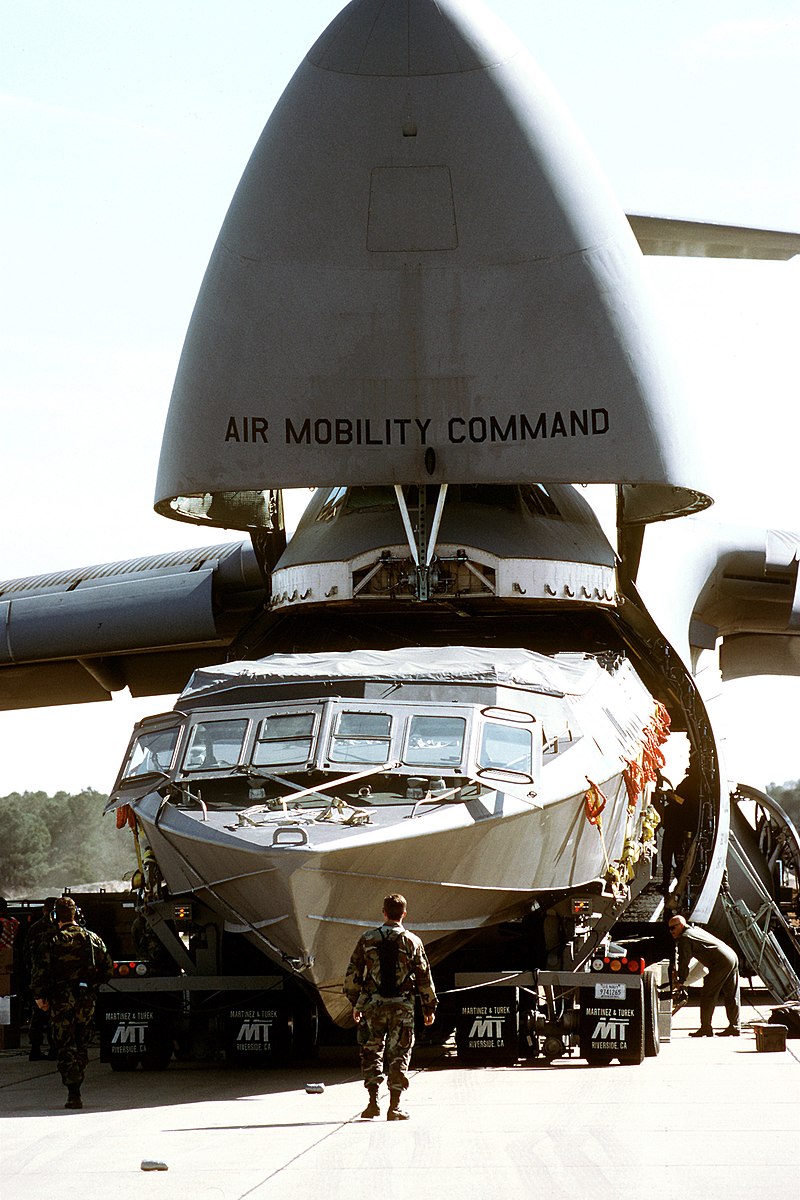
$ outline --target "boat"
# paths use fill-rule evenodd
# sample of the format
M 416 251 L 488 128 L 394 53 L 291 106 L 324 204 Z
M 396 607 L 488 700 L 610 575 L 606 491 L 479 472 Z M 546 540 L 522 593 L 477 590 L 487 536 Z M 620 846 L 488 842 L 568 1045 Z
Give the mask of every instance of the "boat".
M 542 654 L 518 648 L 492 649 L 463 646 L 269 656 L 195 671 L 172 713 L 146 719 L 136 727 L 110 803 L 136 813 L 172 897 L 191 894 L 219 914 L 229 932 L 244 934 L 279 965 L 300 973 L 322 997 L 332 1018 L 345 1021 L 351 1011 L 341 995 L 342 979 L 355 939 L 375 922 L 386 894 L 400 889 L 434 963 L 478 930 L 519 919 L 562 894 L 626 886 L 625 864 L 652 854 L 657 817 L 649 801 L 660 746 L 668 735 L 669 719 L 626 658 L 614 652 Z

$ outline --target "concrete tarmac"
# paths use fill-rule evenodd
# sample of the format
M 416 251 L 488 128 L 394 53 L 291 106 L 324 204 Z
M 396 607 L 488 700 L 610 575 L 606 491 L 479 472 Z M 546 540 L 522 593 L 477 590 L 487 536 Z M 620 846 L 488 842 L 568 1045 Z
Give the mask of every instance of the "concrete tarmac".
M 51 1062 L 29 1063 L 26 1049 L 0 1051 L 0 1197 L 4 1200 L 274 1200 L 351 1200 L 355 1197 L 475 1200 L 516 1197 L 526 1200 L 596 1200 L 631 1195 L 647 1200 L 743 1200 L 796 1195 L 800 1186 L 800 1041 L 788 1040 L 785 1052 L 758 1053 L 751 1023 L 767 1019 L 772 1003 L 756 992 L 742 1012 L 744 1032 L 739 1039 L 689 1039 L 699 1020 L 692 1005 L 676 1014 L 671 1041 L 640 1066 L 590 1067 L 577 1058 L 546 1065 L 465 1069 L 448 1050 L 422 1049 L 414 1058 L 408 1122 L 358 1119 L 367 1096 L 358 1076 L 355 1050 L 323 1052 L 314 1066 L 263 1072 L 173 1064 L 161 1073 L 114 1073 L 93 1054 L 84 1087 L 84 1110 L 64 1110 L 65 1091 Z M 322 1094 L 306 1093 L 307 1082 L 324 1082 Z M 145 1161 L 163 1163 L 167 1170 L 143 1171 Z

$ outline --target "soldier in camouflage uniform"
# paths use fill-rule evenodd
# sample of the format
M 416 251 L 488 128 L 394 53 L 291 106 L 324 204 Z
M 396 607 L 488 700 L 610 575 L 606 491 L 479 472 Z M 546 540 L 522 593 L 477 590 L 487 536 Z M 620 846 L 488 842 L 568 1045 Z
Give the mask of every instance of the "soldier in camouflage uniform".
M 424 946 L 418 937 L 404 928 L 402 922 L 406 915 L 406 902 L 404 896 L 393 894 L 385 898 L 383 910 L 384 925 L 363 934 L 356 945 L 346 975 L 343 992 L 353 1006 L 353 1017 L 357 1024 L 362 1075 L 369 1094 L 369 1103 L 361 1115 L 364 1119 L 379 1116 L 378 1094 L 383 1078 L 384 1055 L 386 1059 L 390 1098 L 387 1120 L 407 1120 L 409 1115 L 399 1107 L 402 1093 L 409 1085 L 407 1072 L 414 1043 L 414 996 L 420 995 L 425 1026 L 434 1022 L 437 999 Z
M 42 916 L 28 928 L 23 946 L 23 957 L 29 994 L 34 959 L 38 948 L 43 939 L 53 935 L 57 930 L 54 915 L 55 897 L 47 897 L 44 902 Z M 30 1061 L 44 1060 L 45 1056 L 42 1051 L 42 1043 L 47 1033 L 50 1059 L 56 1058 L 51 1040 L 48 1014 L 33 1002 L 29 1022 Z
M 34 953 L 32 965 L 31 988 L 37 1007 L 50 1015 L 50 1034 L 57 1051 L 58 1068 L 68 1092 L 65 1108 L 82 1108 L 81 1088 L 88 1059 L 88 1047 L 92 1032 L 95 1006 L 98 987 L 112 976 L 113 964 L 105 945 L 98 935 L 81 927 L 76 920 L 76 905 L 69 896 L 56 900 L 55 913 L 58 931 L 40 943 Z

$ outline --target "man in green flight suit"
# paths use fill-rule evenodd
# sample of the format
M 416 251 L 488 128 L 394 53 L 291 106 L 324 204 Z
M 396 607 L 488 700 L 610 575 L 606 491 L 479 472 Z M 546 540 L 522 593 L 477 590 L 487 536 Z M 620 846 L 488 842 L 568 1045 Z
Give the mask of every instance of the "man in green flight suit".
M 57 1053 L 58 1068 L 68 1092 L 65 1108 L 82 1109 L 81 1086 L 88 1061 L 88 1047 L 92 1032 L 97 989 L 112 976 L 113 962 L 101 938 L 76 922 L 76 903 L 69 897 L 62 897 L 55 903 L 56 932 L 41 942 L 34 952 L 31 975 L 31 991 L 37 1007 L 50 1015 L 50 1035 Z
M 437 999 L 424 946 L 417 936 L 404 928 L 402 923 L 406 915 L 406 900 L 401 894 L 390 894 L 383 901 L 384 923 L 379 927 L 365 932 L 358 941 L 350 961 L 343 988 L 344 994 L 353 1006 L 353 1018 L 357 1024 L 362 1075 L 369 1094 L 369 1103 L 361 1115 L 364 1119 L 379 1116 L 378 1094 L 383 1078 L 384 1054 L 386 1058 L 390 1098 L 387 1120 L 407 1120 L 409 1115 L 399 1107 L 402 1093 L 409 1085 L 407 1072 L 414 1043 L 414 997 L 420 996 L 425 1026 L 433 1025 Z
M 738 956 L 732 948 L 709 932 L 689 923 L 681 914 L 674 914 L 669 921 L 669 930 L 677 944 L 677 964 L 675 976 L 676 989 L 681 990 L 685 987 L 691 960 L 695 959 L 706 968 L 700 1003 L 700 1028 L 688 1036 L 693 1037 L 713 1037 L 712 1017 L 719 1000 L 724 1004 L 729 1024 L 717 1036 L 740 1037 L 740 1006 L 739 963 Z

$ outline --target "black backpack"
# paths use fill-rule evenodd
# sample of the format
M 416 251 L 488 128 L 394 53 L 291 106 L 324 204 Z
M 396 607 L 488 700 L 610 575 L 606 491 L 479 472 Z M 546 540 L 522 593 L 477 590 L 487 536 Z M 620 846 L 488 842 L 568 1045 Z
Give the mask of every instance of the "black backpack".
M 787 1028 L 786 1037 L 790 1039 L 800 1038 L 800 1002 L 791 1002 L 773 1009 L 769 1019 L 769 1024 L 780 1024 Z
M 380 981 L 378 990 L 381 997 L 393 997 L 399 995 L 398 975 L 399 935 L 392 936 L 381 931 L 380 941 L 377 946 L 380 968 Z

